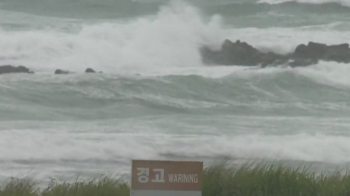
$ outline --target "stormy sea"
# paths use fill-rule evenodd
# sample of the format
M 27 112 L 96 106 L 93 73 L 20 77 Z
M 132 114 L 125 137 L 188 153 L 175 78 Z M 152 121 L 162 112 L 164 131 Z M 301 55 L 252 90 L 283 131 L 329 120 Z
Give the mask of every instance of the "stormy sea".
M 77 175 L 88 178 L 107 174 L 112 175 L 129 174 L 131 159 L 174 160 L 200 160 L 209 165 L 221 160 L 230 160 L 237 162 L 256 160 L 281 161 L 291 165 L 307 164 L 323 169 L 347 168 L 350 164 L 350 64 L 331 61 L 320 61 L 313 65 L 300 67 L 274 66 L 265 67 L 238 65 L 208 65 L 203 62 L 199 48 L 205 45 L 218 49 L 225 39 L 243 41 L 260 50 L 283 54 L 293 52 L 298 45 L 316 42 L 332 45 L 350 42 L 350 1 L 343 0 L 164 0 L 0 0 L 0 65 L 22 65 L 33 70 L 36 74 L 0 74 L 0 183 L 12 177 L 30 176 L 42 181 L 51 178 L 69 179 Z M 56 69 L 68 70 L 73 74 L 54 74 Z M 88 67 L 102 73 L 88 74 L 84 72 Z

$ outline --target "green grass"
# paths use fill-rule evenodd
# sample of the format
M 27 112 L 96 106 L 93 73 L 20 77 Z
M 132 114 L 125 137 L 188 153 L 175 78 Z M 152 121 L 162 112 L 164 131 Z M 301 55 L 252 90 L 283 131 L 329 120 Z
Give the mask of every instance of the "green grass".
M 294 169 L 280 164 L 267 164 L 261 163 L 259 164 L 248 164 L 238 167 L 228 167 L 224 165 L 218 165 L 205 168 L 202 195 L 205 196 L 350 196 L 350 175 L 346 174 L 342 175 L 338 172 L 330 174 L 317 174 L 309 171 L 305 168 Z M 130 196 L 130 190 L 128 182 L 121 180 L 115 180 L 108 178 L 88 181 L 78 181 L 71 183 L 58 183 L 53 181 L 44 189 L 39 190 L 33 181 L 26 179 L 12 179 L 6 184 L 0 188 L 0 196 Z

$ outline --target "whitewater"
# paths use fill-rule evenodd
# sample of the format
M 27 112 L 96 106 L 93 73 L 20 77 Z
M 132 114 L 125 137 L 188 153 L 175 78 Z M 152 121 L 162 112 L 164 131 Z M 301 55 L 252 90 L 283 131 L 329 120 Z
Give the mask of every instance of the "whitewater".
M 58 0 L 47 1 L 41 0 L 2 0 L 0 4 L 0 65 L 24 65 L 35 71 L 35 75 L 17 74 L 0 75 L 0 183 L 12 177 L 29 177 L 44 181 L 51 178 L 72 179 L 78 175 L 82 177 L 129 174 L 131 159 L 201 160 L 209 165 L 221 160 L 231 159 L 236 162 L 251 160 L 278 160 L 292 165 L 309 164 L 322 169 L 347 168 L 350 164 L 350 65 L 331 62 L 322 62 L 312 66 L 296 68 L 281 66 L 262 69 L 237 65 L 233 66 L 209 66 L 202 63 L 198 48 L 207 44 L 214 48 L 219 48 L 224 39 L 245 41 L 262 51 L 271 51 L 282 54 L 292 52 L 298 44 L 314 41 L 329 44 L 350 43 L 350 1 L 330 0 L 326 1 L 306 0 L 285 1 L 265 0 L 176 1 L 88 0 L 84 1 Z M 53 75 L 56 69 L 68 70 L 76 73 L 67 75 Z M 98 74 L 85 74 L 84 70 L 89 67 L 104 73 Z

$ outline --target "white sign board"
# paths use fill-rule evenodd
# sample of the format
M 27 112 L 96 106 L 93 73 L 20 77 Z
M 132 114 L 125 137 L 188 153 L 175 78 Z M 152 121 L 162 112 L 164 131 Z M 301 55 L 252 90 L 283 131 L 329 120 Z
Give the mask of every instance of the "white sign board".
M 204 162 L 171 161 L 163 161 L 141 160 L 133 160 L 132 163 L 131 188 L 131 196 L 202 196 L 203 163 Z

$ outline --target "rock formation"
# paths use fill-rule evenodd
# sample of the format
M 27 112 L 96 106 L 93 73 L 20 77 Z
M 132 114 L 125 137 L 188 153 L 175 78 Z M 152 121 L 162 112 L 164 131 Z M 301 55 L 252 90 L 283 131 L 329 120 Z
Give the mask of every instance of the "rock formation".
M 203 63 L 211 65 L 228 65 L 251 66 L 260 66 L 262 67 L 278 65 L 287 65 L 294 67 L 307 66 L 317 64 L 320 60 L 325 61 L 332 61 L 340 63 L 350 63 L 350 51 L 349 44 L 345 43 L 336 45 L 327 45 L 322 43 L 310 42 L 307 45 L 303 44 L 298 45 L 292 53 L 283 55 L 270 52 L 265 53 L 260 51 L 247 43 L 238 40 L 235 42 L 226 39 L 219 50 L 214 50 L 207 46 L 200 47 L 200 51 Z M 4 65 L 0 65 L 0 74 L 19 73 L 35 73 L 28 68 L 23 66 Z M 58 69 L 53 73 L 58 74 L 69 74 L 73 72 Z M 96 71 L 91 68 L 87 68 L 84 73 L 96 73 Z
M 91 68 L 87 68 L 85 71 L 85 73 L 96 73 L 95 70 L 94 70 Z
M 18 73 L 26 73 L 33 74 L 34 72 L 27 68 L 28 67 L 20 66 L 16 67 L 11 65 L 4 65 L 0 66 L 0 74 Z
M 340 63 L 350 63 L 350 51 L 349 44 L 346 43 L 337 45 L 328 45 L 320 43 L 309 42 L 308 45 L 302 44 L 298 45 L 293 53 L 282 55 L 271 52 L 265 53 L 261 52 L 257 49 L 245 42 L 240 42 L 238 39 L 235 43 L 227 39 L 223 43 L 220 50 L 216 51 L 209 48 L 210 47 L 204 46 L 200 50 L 204 64 L 231 65 L 256 66 L 260 64 L 263 68 L 269 65 L 279 65 L 286 64 L 292 67 L 305 66 L 316 64 L 321 60 L 326 61 L 332 61 Z
M 57 74 L 68 74 L 72 72 L 70 72 L 65 70 L 57 69 L 57 71 L 56 69 L 54 73 Z

